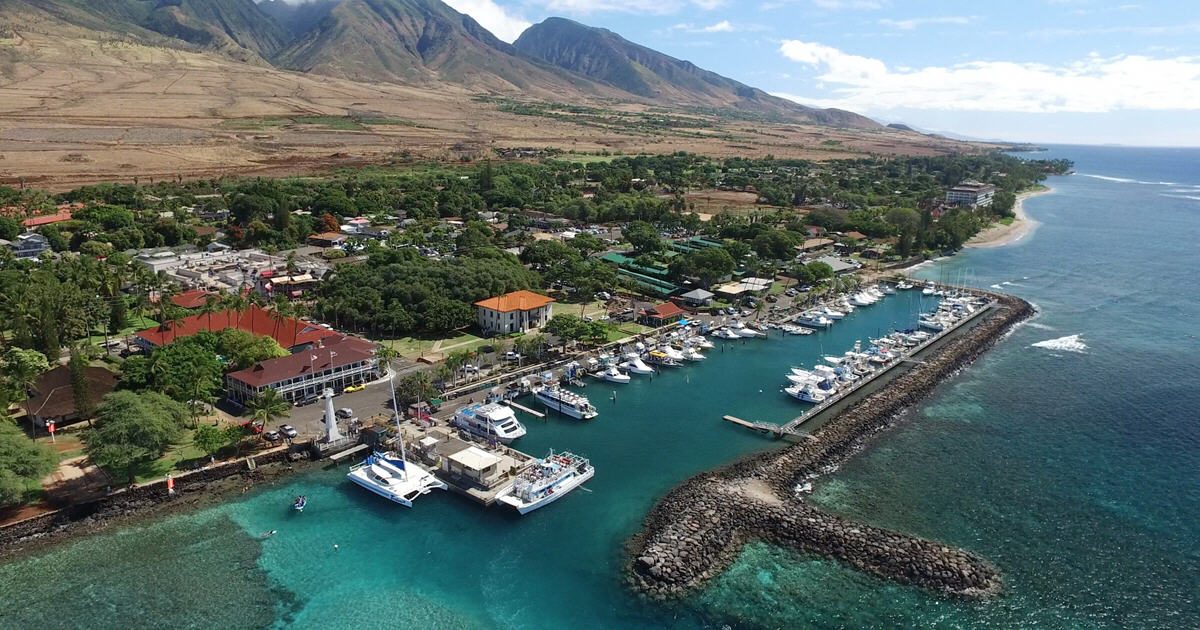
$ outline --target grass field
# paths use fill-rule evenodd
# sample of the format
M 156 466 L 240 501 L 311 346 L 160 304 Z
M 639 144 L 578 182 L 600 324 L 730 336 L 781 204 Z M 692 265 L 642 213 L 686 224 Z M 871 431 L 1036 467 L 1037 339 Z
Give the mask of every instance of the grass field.
M 173 447 L 161 458 L 139 468 L 135 474 L 135 482 L 140 483 L 163 478 L 169 473 L 176 471 L 181 462 L 200 459 L 207 456 L 192 443 L 192 431 L 188 430 L 179 444 Z
M 124 338 L 136 332 L 159 325 L 157 321 L 146 317 L 134 316 L 130 316 L 128 320 L 128 326 L 117 333 L 108 335 L 108 340 Z M 91 345 L 98 345 L 103 344 L 106 338 L 102 327 L 97 327 L 92 329 L 93 334 L 82 341 Z

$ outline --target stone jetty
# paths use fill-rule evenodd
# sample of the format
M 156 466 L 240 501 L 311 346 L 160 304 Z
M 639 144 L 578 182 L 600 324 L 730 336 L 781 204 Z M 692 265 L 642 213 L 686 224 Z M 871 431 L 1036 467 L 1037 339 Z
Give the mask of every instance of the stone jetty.
M 917 403 L 947 378 L 985 352 L 1014 325 L 1033 315 L 1032 305 L 1016 297 L 988 293 L 998 302 L 971 327 L 930 352 L 920 364 L 893 380 L 888 387 L 865 398 L 832 419 L 806 439 L 782 450 L 757 454 L 723 468 L 695 476 L 669 492 L 646 517 L 643 527 L 629 542 L 628 578 L 632 588 L 654 599 L 678 598 L 724 571 L 747 541 L 759 540 L 804 552 L 831 556 L 861 570 L 886 578 L 957 596 L 983 598 L 1001 593 L 1002 581 L 998 569 L 970 552 L 933 541 L 854 522 L 825 512 L 801 501 L 795 489 L 858 451 L 867 439 L 889 426 L 904 411 Z

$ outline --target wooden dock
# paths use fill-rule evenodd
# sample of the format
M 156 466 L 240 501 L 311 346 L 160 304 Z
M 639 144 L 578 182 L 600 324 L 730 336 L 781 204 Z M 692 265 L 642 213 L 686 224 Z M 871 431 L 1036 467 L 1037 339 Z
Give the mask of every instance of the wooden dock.
M 531 415 L 540 419 L 545 417 L 545 414 L 531 409 L 515 402 L 516 401 L 508 401 L 508 405 L 521 411 L 527 414 Z
M 344 450 L 331 455 L 329 459 L 336 462 L 351 455 L 368 449 L 369 445 L 365 444 L 359 444 L 347 450 Z
M 782 436 L 783 427 L 775 424 L 763 422 L 753 422 L 738 418 L 731 415 L 724 415 L 723 420 L 761 433 L 770 434 L 777 438 Z

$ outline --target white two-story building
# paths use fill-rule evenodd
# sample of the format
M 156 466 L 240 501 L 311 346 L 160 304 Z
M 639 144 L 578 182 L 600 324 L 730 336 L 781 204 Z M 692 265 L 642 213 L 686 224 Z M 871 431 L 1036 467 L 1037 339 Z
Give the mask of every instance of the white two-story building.
M 475 303 L 478 325 L 485 334 L 505 334 L 528 331 L 544 326 L 552 316 L 552 304 L 556 301 L 549 297 L 529 291 L 522 290 L 495 297 L 488 298 Z

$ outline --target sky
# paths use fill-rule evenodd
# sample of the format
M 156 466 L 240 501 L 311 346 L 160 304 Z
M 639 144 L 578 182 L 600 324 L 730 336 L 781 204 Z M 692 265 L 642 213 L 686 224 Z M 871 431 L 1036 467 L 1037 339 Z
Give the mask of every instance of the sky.
M 809 105 L 850 109 L 885 123 L 902 122 L 926 131 L 949 132 L 972 138 L 1051 143 L 1200 146 L 1200 0 L 1123 1 L 1119 0 L 632 0 L 444 0 L 507 41 L 513 41 L 524 28 L 549 16 L 561 16 L 615 31 L 626 38 L 775 94 Z

